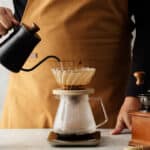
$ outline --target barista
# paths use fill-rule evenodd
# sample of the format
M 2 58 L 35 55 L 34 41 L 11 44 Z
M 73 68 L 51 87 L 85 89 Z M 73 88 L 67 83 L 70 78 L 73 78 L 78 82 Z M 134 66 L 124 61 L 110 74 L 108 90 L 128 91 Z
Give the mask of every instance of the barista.
M 133 56 L 132 60 L 131 73 L 128 84 L 127 91 L 126 95 L 125 100 L 120 110 L 117 121 L 116 126 L 113 132 L 113 134 L 117 134 L 121 132 L 125 127 L 129 127 L 127 128 L 131 129 L 131 121 L 128 115 L 128 112 L 132 111 L 136 111 L 139 110 L 140 106 L 140 102 L 138 98 L 137 97 L 139 94 L 147 92 L 147 91 L 150 87 L 150 71 L 149 67 L 150 63 L 150 50 L 149 52 L 150 46 L 149 42 L 150 28 L 149 29 L 150 24 L 148 20 L 147 20 L 149 12 L 148 2 L 145 0 L 141 2 L 134 0 L 130 0 L 129 2 L 130 16 L 133 15 L 135 19 L 135 26 L 134 26 L 136 29 L 136 36 L 133 49 Z M 133 73 L 137 71 L 142 71 L 146 73 L 144 85 L 143 85 L 142 89 L 137 87 L 135 77 L 134 79 Z
M 36 57 L 29 58 L 25 64 L 25 68 L 29 68 L 34 65 L 43 58 L 48 55 L 55 55 L 59 57 L 63 60 L 85 61 L 92 60 L 90 65 L 96 67 L 96 75 L 92 82 L 91 87 L 95 88 L 95 96 L 101 96 L 105 104 L 109 118 L 109 123 L 104 127 L 114 127 L 118 111 L 122 103 L 124 97 L 124 93 L 129 71 L 130 57 L 130 34 L 128 26 L 128 0 L 108 0 L 110 1 L 102 0 L 98 1 L 94 0 L 83 1 L 79 0 L 69 1 L 59 1 L 41 0 L 37 1 L 33 0 L 28 0 L 25 11 L 21 20 L 21 21 L 29 26 L 34 22 L 41 28 L 39 34 L 42 40 L 33 51 Z M 0 125 L 1 128 L 48 128 L 53 126 L 53 123 L 58 104 L 58 100 L 55 99 L 51 93 L 51 90 L 58 87 L 50 71 L 50 62 L 46 62 L 35 70 L 27 73 L 23 72 L 17 73 L 11 73 L 7 97 L 5 103 Z M 2 35 L 6 33 L 10 27 L 19 23 L 14 18 L 8 9 L 1 8 L 1 12 L 5 11 L 0 14 L 0 34 Z M 25 0 L 14 0 L 14 3 L 16 11 L 16 16 L 20 18 L 22 15 L 23 9 L 25 5 Z M 96 108 L 98 104 L 91 100 L 91 103 L 94 113 L 95 118 L 97 123 L 103 119 L 101 113 Z

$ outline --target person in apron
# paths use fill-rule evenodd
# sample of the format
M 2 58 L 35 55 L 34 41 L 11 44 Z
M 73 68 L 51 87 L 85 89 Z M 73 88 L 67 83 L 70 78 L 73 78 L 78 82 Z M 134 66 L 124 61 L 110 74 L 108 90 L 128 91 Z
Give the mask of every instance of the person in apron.
M 96 74 L 93 80 L 89 86 L 95 88 L 95 96 L 99 96 L 103 99 L 109 118 L 109 120 L 105 127 L 114 127 L 117 115 L 124 98 L 124 93 L 129 73 L 130 59 L 130 42 L 131 36 L 129 31 L 128 10 L 128 0 L 81 0 L 63 0 L 59 1 L 53 0 L 28 0 L 26 6 L 21 22 L 22 22 L 29 26 L 31 26 L 34 21 L 40 28 L 39 35 L 41 36 L 42 40 L 36 47 L 33 52 L 36 57 L 29 57 L 23 68 L 29 68 L 33 66 L 43 58 L 48 55 L 55 55 L 59 57 L 63 60 L 74 60 L 75 62 L 84 61 L 89 62 L 89 66 L 96 66 Z M 31 72 L 11 73 L 10 78 L 7 97 L 5 103 L 3 112 L 0 123 L 0 128 L 48 128 L 53 127 L 53 124 L 59 101 L 52 95 L 52 90 L 59 87 L 58 86 L 50 70 L 51 68 L 51 64 L 49 60 Z M 97 123 L 103 119 L 103 114 L 96 108 L 98 104 L 91 100 L 91 104 L 95 118 Z M 9 27 L 17 23 L 10 16 L 11 24 Z

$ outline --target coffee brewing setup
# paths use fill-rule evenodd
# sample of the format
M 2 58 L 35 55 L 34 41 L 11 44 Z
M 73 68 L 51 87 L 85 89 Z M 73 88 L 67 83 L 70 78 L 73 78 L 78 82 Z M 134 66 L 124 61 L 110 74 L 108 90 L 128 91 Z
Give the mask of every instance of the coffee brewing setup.
M 99 107 L 101 106 L 102 109 L 104 114 L 105 120 L 99 124 L 97 125 L 96 125 L 92 110 L 89 102 L 90 98 L 90 95 L 94 93 L 94 89 L 92 88 L 87 88 L 87 86 L 91 81 L 95 74 L 96 70 L 96 68 L 92 67 L 86 67 L 81 63 L 78 65 L 71 65 L 68 62 L 66 67 L 66 62 L 60 62 L 60 64 L 58 67 L 52 68 L 52 72 L 54 76 L 56 81 L 60 87 L 61 88 L 55 89 L 52 91 L 53 93 L 60 101 L 54 122 L 53 131 L 51 132 L 50 133 L 48 138 L 49 142 L 53 145 L 83 145 L 81 146 L 86 145 L 84 146 L 91 145 L 98 145 L 100 142 L 101 135 L 99 130 L 96 130 L 103 125 L 108 121 L 108 118 L 102 101 L 101 98 L 92 98 L 93 101 L 99 101 Z M 73 63 L 71 64 L 75 64 L 77 63 Z
M 100 137 L 101 139 L 100 130 L 96 130 L 103 125 L 108 121 L 108 118 L 101 98 L 92 98 L 93 101 L 97 101 L 99 105 L 103 111 L 105 119 L 102 123 L 96 125 L 92 110 L 89 101 L 90 97 L 89 96 L 94 93 L 94 88 L 87 88 L 87 86 L 91 81 L 96 71 L 96 68 L 88 66 L 89 67 L 84 67 L 81 62 L 77 65 L 71 65 L 67 63 L 67 68 L 65 62 L 61 61 L 59 57 L 51 55 L 44 58 L 37 64 L 31 68 L 26 69 L 22 67 L 34 48 L 41 40 L 37 33 L 36 33 L 40 28 L 34 23 L 31 28 L 26 25 L 22 24 L 16 27 L 10 37 L 3 42 L 0 46 L 0 63 L 5 67 L 11 71 L 16 73 L 20 71 L 31 71 L 37 67 L 47 59 L 54 59 L 57 65 L 59 66 L 52 68 L 52 73 L 54 76 L 56 81 L 60 87 L 59 89 L 54 89 L 52 92 L 55 96 L 59 98 L 60 101 L 56 115 L 53 128 L 48 137 L 49 142 L 53 145 L 80 145 L 85 146 L 89 145 L 91 146 L 100 144 Z
M 145 77 L 144 79 L 146 73 L 141 71 L 133 73 L 135 78 L 136 78 L 136 84 L 139 88 L 141 92 L 138 97 L 139 97 L 141 104 L 142 105 L 140 110 L 136 112 L 132 112 L 128 114 L 131 116 L 132 126 L 132 137 L 129 143 L 129 145 L 136 146 L 141 145 L 146 146 L 150 146 L 150 128 L 149 130 L 150 122 L 150 90 L 148 90 L 145 92 L 143 92 L 143 87 L 144 81 Z

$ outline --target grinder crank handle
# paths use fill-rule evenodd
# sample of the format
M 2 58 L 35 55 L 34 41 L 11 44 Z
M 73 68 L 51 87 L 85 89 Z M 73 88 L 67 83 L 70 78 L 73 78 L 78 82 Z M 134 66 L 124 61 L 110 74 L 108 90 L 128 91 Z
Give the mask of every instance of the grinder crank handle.
M 143 71 L 138 71 L 133 74 L 133 75 L 136 79 L 136 85 L 139 86 L 143 85 L 144 83 L 145 72 Z

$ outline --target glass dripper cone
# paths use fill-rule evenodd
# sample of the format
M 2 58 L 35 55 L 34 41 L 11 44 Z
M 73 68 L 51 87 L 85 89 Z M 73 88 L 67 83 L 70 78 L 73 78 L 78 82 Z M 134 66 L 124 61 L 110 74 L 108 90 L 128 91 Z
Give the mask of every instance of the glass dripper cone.
M 95 74 L 96 70 L 96 68 L 92 67 L 85 66 L 81 63 L 79 63 L 77 64 L 72 61 L 62 61 L 61 63 L 51 69 L 53 74 L 55 78 L 57 83 L 62 87 L 65 89 L 82 89 L 91 82 L 92 79 Z

